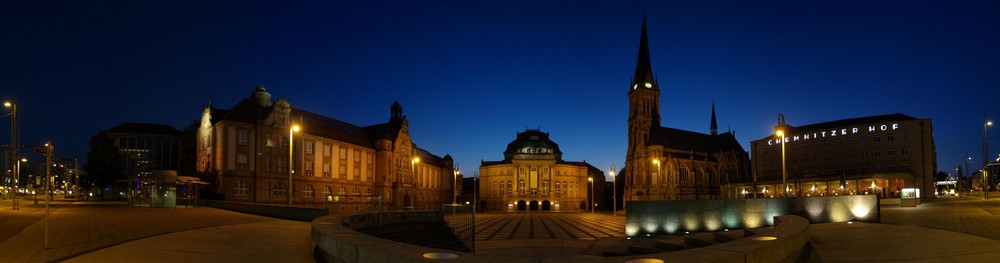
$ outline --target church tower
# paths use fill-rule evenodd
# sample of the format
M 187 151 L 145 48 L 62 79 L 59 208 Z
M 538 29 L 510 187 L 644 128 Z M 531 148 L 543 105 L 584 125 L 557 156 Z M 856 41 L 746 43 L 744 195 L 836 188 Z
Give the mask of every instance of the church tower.
M 628 94 L 629 102 L 628 133 L 628 141 L 625 172 L 625 187 L 624 200 L 644 200 L 649 193 L 644 192 L 648 189 L 651 163 L 648 159 L 647 143 L 652 131 L 660 127 L 659 100 L 660 92 L 658 83 L 652 72 L 649 51 L 649 47 L 647 35 L 646 19 L 644 15 L 642 24 L 637 62 L 635 73 L 630 82 Z

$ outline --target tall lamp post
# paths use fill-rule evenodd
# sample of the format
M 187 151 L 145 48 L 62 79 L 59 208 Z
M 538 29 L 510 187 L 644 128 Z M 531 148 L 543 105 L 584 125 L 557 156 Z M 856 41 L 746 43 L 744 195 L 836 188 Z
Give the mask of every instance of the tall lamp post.
M 663 178 L 661 174 L 661 164 L 659 160 L 654 158 L 653 162 L 657 167 L 657 171 L 656 178 L 657 183 L 661 185 L 665 183 L 661 179 Z M 661 193 L 662 197 L 662 199 L 666 199 L 666 190 L 664 189 L 658 189 Z
M 294 195 L 292 185 L 293 187 L 293 170 L 294 166 L 293 159 L 294 132 L 298 132 L 301 128 L 297 125 L 292 125 L 289 130 L 289 144 L 288 177 L 287 205 L 292 207 L 292 199 Z
M 592 177 L 588 177 L 588 181 L 589 181 L 591 186 L 590 197 L 591 208 L 591 212 L 594 213 L 594 206 L 595 208 L 596 204 L 594 204 L 594 186 L 593 179 Z
M 474 177 L 474 186 L 473 205 L 473 211 L 476 211 L 476 209 L 474 208 L 478 207 L 478 199 L 477 201 L 478 193 L 478 180 L 480 176 L 478 172 L 475 172 Z
M 987 127 L 992 125 L 991 121 L 987 121 L 984 114 L 984 123 L 982 136 L 983 148 L 983 184 L 984 188 L 983 190 L 984 200 L 989 200 L 988 191 L 989 189 L 987 165 L 988 163 L 988 150 L 987 131 Z
M 785 158 L 785 134 L 783 130 L 784 129 L 785 119 L 783 115 L 779 113 L 779 120 L 778 125 L 776 128 L 776 135 L 781 138 L 781 153 L 782 162 L 781 160 L 782 168 L 782 186 L 783 190 L 782 193 L 782 197 L 787 197 L 788 186 L 787 185 L 786 167 Z
M 457 164 L 456 164 L 453 170 L 454 175 L 453 180 L 453 205 L 457 205 L 457 198 L 458 194 L 457 183 L 457 179 L 460 172 Z
M 20 160 L 19 155 L 19 149 L 17 139 L 18 135 L 16 123 L 17 117 L 17 109 L 16 104 L 10 101 L 5 101 L 3 105 L 6 108 L 11 108 L 11 154 L 13 155 L 14 165 L 13 173 L 14 177 L 14 192 L 12 202 L 12 210 L 18 210 L 19 208 L 18 192 L 19 188 L 20 164 L 17 160 Z
M 617 204 L 616 197 L 617 195 L 616 190 L 617 190 L 616 186 L 616 182 L 615 165 L 612 165 L 610 171 L 609 169 L 609 174 L 612 178 L 613 184 L 613 208 L 612 213 L 614 218 L 615 217 L 617 213 Z
M 965 170 L 963 170 L 963 172 L 961 176 L 966 180 L 969 186 L 970 193 L 970 197 L 973 190 L 972 183 L 971 172 L 969 169 L 969 164 L 971 161 L 971 156 L 967 156 L 965 160 Z M 971 176 L 967 176 L 970 178 L 966 178 L 965 174 L 969 174 Z
M 415 165 L 420 162 L 420 158 L 415 156 L 411 159 L 411 168 L 409 177 L 405 178 L 403 178 L 403 185 L 406 185 L 413 182 L 413 179 L 416 175 Z M 411 206 L 412 205 L 406 204 L 403 205 Z M 416 154 L 415 150 L 414 152 L 414 156 Z
M 418 163 L 420 163 L 420 158 L 418 157 L 413 157 L 411 160 L 411 177 L 417 176 L 416 175 L 415 165 Z M 412 180 L 403 180 L 405 184 L 406 183 L 407 183 L 411 181 Z

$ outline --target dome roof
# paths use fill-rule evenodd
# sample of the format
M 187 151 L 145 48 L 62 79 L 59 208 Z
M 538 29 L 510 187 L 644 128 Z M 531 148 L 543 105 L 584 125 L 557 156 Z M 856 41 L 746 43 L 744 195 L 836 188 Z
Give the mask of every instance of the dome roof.
M 267 91 L 263 85 L 258 85 L 255 89 L 250 96 L 259 106 L 264 107 L 271 107 L 271 100 L 270 102 L 271 94 Z
M 516 139 L 509 144 L 504 152 L 505 160 L 518 159 L 538 159 L 540 158 L 561 160 L 561 152 L 556 143 L 549 139 L 549 134 L 536 129 L 529 129 L 524 132 L 519 132 Z

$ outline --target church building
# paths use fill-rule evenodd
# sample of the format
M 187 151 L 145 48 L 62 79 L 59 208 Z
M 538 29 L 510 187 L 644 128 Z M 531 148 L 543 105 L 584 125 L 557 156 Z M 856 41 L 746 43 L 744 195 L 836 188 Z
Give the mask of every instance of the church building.
M 661 116 L 659 110 L 660 84 L 654 74 L 651 65 L 646 22 L 644 16 L 642 24 L 637 63 L 634 75 L 628 88 L 629 111 L 628 116 L 628 139 L 626 162 L 620 176 L 616 177 L 616 182 L 622 189 L 622 200 L 661 200 L 734 198 L 729 187 L 730 183 L 740 182 L 750 177 L 750 164 L 748 154 L 737 141 L 733 132 L 718 133 L 714 103 L 713 105 L 708 134 L 665 127 L 661 127 Z

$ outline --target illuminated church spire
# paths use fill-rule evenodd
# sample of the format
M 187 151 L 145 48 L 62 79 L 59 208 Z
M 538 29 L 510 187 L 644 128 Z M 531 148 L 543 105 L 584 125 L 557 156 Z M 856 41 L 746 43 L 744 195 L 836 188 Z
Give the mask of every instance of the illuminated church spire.
M 644 14 L 641 30 L 640 43 L 635 74 L 632 80 L 632 90 L 635 90 L 639 88 L 658 89 L 658 86 L 653 76 L 651 65 L 649 47 L 647 33 L 646 18 Z

